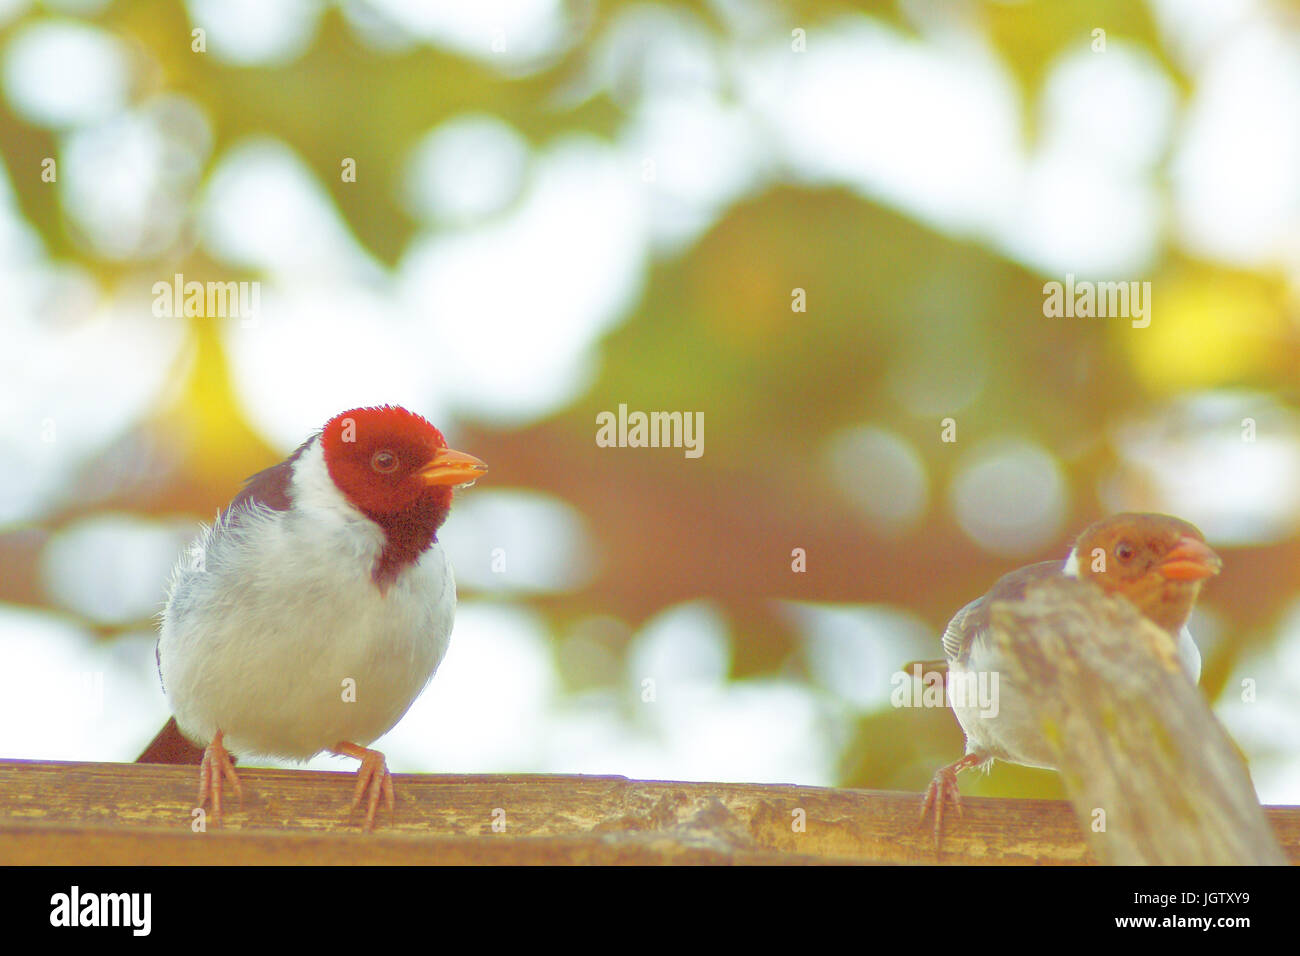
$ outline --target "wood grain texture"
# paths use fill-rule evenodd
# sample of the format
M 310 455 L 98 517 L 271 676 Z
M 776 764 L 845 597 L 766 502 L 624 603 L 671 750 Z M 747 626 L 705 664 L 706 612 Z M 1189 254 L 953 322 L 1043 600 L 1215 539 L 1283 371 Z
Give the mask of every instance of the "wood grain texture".
M 1183 673 L 1172 638 L 1122 599 L 1107 596 L 1086 582 L 1060 577 L 1029 588 L 1022 599 L 991 604 L 994 634 L 1006 662 L 1001 675 L 1004 695 L 1012 684 L 1029 702 L 1094 853 L 1101 862 L 1119 864 L 1236 865 L 1286 863 L 1256 796 L 1244 759 L 1209 708 L 1202 693 Z M 1104 821 L 1104 829 L 1090 827 L 1092 820 Z
M 936 856 L 928 829 L 916 827 L 920 794 L 775 785 L 635 781 L 620 777 L 527 775 L 396 775 L 397 814 L 372 835 L 360 833 L 358 814 L 348 815 L 353 783 L 352 773 L 240 768 L 246 802 L 229 807 L 223 828 L 195 834 L 191 829 L 196 776 L 194 768 L 153 765 L 0 761 L 0 864 L 727 864 L 896 863 L 1070 864 L 1093 862 L 1067 802 L 967 798 L 965 816 L 948 828 L 942 854 Z M 1269 811 L 1293 862 L 1300 862 L 1300 807 Z M 792 812 L 804 810 L 806 830 L 794 832 Z M 493 832 L 493 811 L 504 810 L 505 831 Z

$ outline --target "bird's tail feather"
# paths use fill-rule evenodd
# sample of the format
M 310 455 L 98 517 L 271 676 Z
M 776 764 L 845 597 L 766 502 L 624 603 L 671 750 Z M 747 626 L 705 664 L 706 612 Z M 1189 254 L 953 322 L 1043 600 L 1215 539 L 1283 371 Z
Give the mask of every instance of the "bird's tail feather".
M 170 718 L 148 746 L 135 762 L 162 764 L 201 764 L 204 749 L 194 744 L 181 734 L 174 718 Z
M 918 668 L 922 676 L 935 672 L 939 673 L 946 682 L 949 669 L 949 662 L 945 659 L 938 660 L 912 661 L 903 665 L 902 670 L 909 675 L 913 674 Z

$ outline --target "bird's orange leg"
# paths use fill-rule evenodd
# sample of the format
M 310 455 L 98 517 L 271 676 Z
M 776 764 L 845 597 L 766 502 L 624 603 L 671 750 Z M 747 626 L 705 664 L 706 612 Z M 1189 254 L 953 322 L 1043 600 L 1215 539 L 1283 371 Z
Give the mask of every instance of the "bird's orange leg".
M 242 807 L 242 788 L 235 772 L 231 756 L 222 743 L 223 733 L 219 729 L 209 745 L 205 748 L 200 766 L 200 777 L 198 795 L 198 807 L 203 808 L 210 795 L 212 800 L 212 812 L 214 825 L 221 826 L 223 780 L 228 780 L 239 799 Z
M 353 800 L 350 810 L 354 810 L 360 805 L 363 794 L 368 795 L 367 813 L 363 829 L 368 832 L 372 830 L 381 795 L 392 817 L 395 809 L 395 800 L 391 774 L 387 767 L 384 754 L 344 741 L 336 744 L 330 751 L 336 755 L 353 757 L 361 761 Z
M 922 806 L 918 825 L 923 824 L 932 807 L 934 811 L 934 840 L 936 849 L 940 848 L 945 804 L 951 802 L 958 816 L 962 816 L 963 812 L 960 794 L 957 783 L 957 774 L 963 770 L 978 766 L 990 759 L 987 753 L 976 751 L 947 766 L 940 768 L 935 774 L 927 789 Z

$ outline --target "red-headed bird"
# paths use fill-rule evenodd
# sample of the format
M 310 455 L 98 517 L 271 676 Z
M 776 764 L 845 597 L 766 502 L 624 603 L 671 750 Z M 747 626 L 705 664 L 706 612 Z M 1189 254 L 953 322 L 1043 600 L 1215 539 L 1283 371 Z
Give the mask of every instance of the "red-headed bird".
M 397 406 L 348 409 L 331 419 L 282 462 L 253 476 L 211 527 L 204 530 L 183 557 L 171 580 L 157 648 L 158 669 L 173 716 L 138 761 L 200 764 L 199 806 L 212 799 L 214 819 L 220 823 L 223 779 L 242 797 L 231 754 L 305 760 L 324 751 L 361 759 L 353 809 L 368 797 L 364 827 L 371 830 L 380 798 L 394 810 L 392 783 L 383 754 L 365 747 L 394 727 L 432 678 L 448 647 L 457 598 L 452 570 L 436 536 L 451 506 L 454 487 L 474 481 L 487 471 L 483 461 L 449 448 L 441 433 L 423 418 Z

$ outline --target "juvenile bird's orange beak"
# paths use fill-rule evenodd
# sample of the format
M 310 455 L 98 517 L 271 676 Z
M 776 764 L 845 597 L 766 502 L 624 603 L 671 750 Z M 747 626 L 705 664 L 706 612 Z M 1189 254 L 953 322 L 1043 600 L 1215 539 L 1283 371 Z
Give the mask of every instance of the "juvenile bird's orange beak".
M 458 485 L 472 482 L 487 472 L 487 464 L 475 457 L 449 448 L 444 448 L 432 460 L 417 472 L 420 478 L 429 485 Z
M 1189 535 L 1180 539 L 1175 548 L 1168 553 L 1157 567 L 1158 572 L 1167 579 L 1178 580 L 1197 580 L 1211 577 L 1221 572 L 1222 562 L 1216 553 L 1203 542 Z

